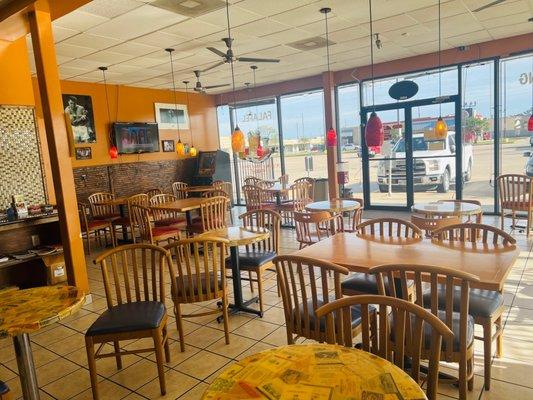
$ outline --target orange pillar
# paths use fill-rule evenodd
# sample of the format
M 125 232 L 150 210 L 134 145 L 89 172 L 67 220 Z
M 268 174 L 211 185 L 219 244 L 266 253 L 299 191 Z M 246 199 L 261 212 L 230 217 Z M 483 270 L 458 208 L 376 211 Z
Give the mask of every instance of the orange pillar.
M 69 284 L 74 285 L 89 294 L 89 286 L 78 212 L 72 165 L 70 157 L 69 142 L 64 116 L 64 112 L 52 30 L 51 18 L 48 0 L 38 0 L 27 16 L 29 21 L 34 53 L 39 88 L 51 166 L 58 211 L 60 228 Z
M 322 75 L 324 94 L 325 125 L 326 131 L 332 128 L 336 130 L 335 93 L 335 85 L 333 72 L 324 72 Z M 327 151 L 327 163 L 328 177 L 329 197 L 330 199 L 339 197 L 339 188 L 337 182 L 337 147 L 326 147 Z

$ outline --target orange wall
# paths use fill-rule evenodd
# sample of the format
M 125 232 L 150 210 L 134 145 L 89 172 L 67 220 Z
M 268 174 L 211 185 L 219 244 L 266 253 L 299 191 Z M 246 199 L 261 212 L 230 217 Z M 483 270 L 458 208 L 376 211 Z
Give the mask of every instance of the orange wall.
M 0 40 L 0 104 L 7 105 L 32 105 L 35 103 L 30 74 L 30 70 L 25 37 L 12 42 Z

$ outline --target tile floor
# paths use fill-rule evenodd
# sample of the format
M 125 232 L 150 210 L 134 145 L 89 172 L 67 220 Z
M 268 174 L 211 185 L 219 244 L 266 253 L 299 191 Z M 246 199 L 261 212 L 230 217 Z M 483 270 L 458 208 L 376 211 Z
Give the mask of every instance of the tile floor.
M 225 345 L 222 327 L 211 316 L 191 319 L 185 323 L 186 341 L 186 352 L 180 352 L 176 327 L 172 314 L 169 320 L 171 362 L 166 365 L 167 396 L 160 396 L 154 356 L 149 353 L 123 357 L 124 368 L 117 372 L 114 359 L 109 358 L 97 361 L 101 399 L 199 399 L 207 386 L 223 369 L 233 362 L 246 356 L 272 347 L 286 344 L 284 317 L 281 301 L 277 296 L 275 278 L 273 272 L 266 275 L 265 294 L 266 311 L 263 319 L 247 315 L 231 316 L 230 323 L 231 335 L 231 345 Z M 476 344 L 476 373 L 474 390 L 468 394 L 468 399 L 507 399 L 520 400 L 533 399 L 533 380 L 529 380 L 529 368 L 533 361 L 533 262 L 529 261 L 533 238 L 528 241 L 523 233 L 515 233 L 522 251 L 507 282 L 505 300 L 506 305 L 504 343 L 504 357 L 493 361 L 493 379 L 491 391 L 483 390 L 483 372 L 480 342 Z M 93 302 L 84 306 L 80 312 L 66 320 L 46 328 L 31 337 L 35 362 L 42 399 L 92 399 L 84 345 L 84 332 L 106 307 L 100 270 L 92 262 L 94 255 L 86 260 L 93 294 Z M 0 340 L 0 379 L 6 381 L 17 398 L 21 398 L 15 356 L 11 340 Z M 293 230 L 283 229 L 281 240 L 281 253 L 292 253 L 297 247 Z M 439 390 L 441 399 L 458 398 L 458 391 L 452 386 L 441 384 Z M 143 347 L 142 341 L 123 342 L 123 348 Z M 485 223 L 497 224 L 496 218 L 487 216 Z M 243 289 L 246 297 L 251 294 L 248 286 Z M 195 309 L 209 305 L 202 304 L 188 307 Z M 374 217 L 370 212 L 364 217 Z

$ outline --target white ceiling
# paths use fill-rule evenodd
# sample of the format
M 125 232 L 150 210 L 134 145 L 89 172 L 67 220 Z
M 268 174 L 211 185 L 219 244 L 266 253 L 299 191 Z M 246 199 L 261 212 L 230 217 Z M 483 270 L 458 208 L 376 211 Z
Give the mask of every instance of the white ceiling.
M 62 79 L 95 82 L 103 80 L 98 66 L 108 66 L 107 77 L 110 83 L 153 88 L 171 88 L 171 79 L 168 55 L 163 49 L 170 46 L 176 49 L 173 57 L 177 81 L 189 80 L 194 82 L 193 70 L 205 68 L 221 60 L 216 55 L 205 49 L 209 45 L 225 51 L 225 45 L 220 39 L 227 36 L 225 12 L 224 8 L 194 18 L 190 18 L 150 5 L 153 0 L 94 0 L 81 8 L 53 22 L 60 75 Z M 281 58 L 280 64 L 258 64 L 257 83 L 264 84 L 314 75 L 326 70 L 325 48 L 308 51 L 300 51 L 288 46 L 289 43 L 317 36 L 325 36 L 324 16 L 317 10 L 326 6 L 333 8 L 329 18 L 330 40 L 337 43 L 330 47 L 332 70 L 341 70 L 370 64 L 368 0 L 230 0 L 230 14 L 235 53 L 239 56 Z M 533 24 L 527 21 L 533 14 L 533 0 L 509 0 L 480 12 L 472 12 L 493 0 L 442 0 L 442 23 L 443 49 L 487 41 L 533 32 Z M 380 62 L 433 52 L 437 47 L 437 0 L 373 0 L 374 31 L 379 33 L 384 48 L 375 52 L 375 61 Z M 207 86 L 231 82 L 229 63 L 202 74 L 202 83 Z M 236 85 L 240 87 L 252 80 L 251 63 L 235 63 Z M 33 69 L 33 54 L 29 55 Z M 222 88 L 217 92 L 224 92 L 229 88 Z

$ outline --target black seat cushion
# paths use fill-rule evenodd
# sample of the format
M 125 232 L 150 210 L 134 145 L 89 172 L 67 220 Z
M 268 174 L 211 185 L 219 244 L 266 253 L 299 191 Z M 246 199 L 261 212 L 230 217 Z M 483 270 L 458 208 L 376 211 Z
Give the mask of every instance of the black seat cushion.
M 239 265 L 241 269 L 245 269 L 248 267 L 256 268 L 261 266 L 268 262 L 272 261 L 276 256 L 276 252 L 270 251 L 246 251 L 244 252 L 239 252 Z
M 107 334 L 120 333 L 157 328 L 161 323 L 166 313 L 166 309 L 163 303 L 155 301 L 139 301 L 117 305 L 105 311 L 89 328 L 86 333 L 86 336 L 91 336 Z
M 178 297 L 189 296 L 190 294 L 190 284 L 192 284 L 194 296 L 199 294 L 199 288 L 198 281 L 196 275 L 193 275 L 190 281 L 188 278 L 184 278 L 184 287 L 185 293 L 182 293 L 182 288 L 179 282 L 177 284 Z M 200 280 L 202 289 L 202 293 L 205 294 L 208 292 L 207 281 L 207 275 L 204 273 L 200 273 Z M 211 291 L 215 290 L 215 279 L 214 275 L 211 271 L 209 274 L 209 282 Z M 222 290 L 223 287 L 221 277 L 219 274 L 217 278 L 218 290 Z
M 503 295 L 496 291 L 477 289 L 470 289 L 469 294 L 469 314 L 475 317 L 491 317 L 494 312 L 503 304 Z M 454 305 L 454 311 L 460 311 L 461 295 L 461 289 L 459 286 L 455 286 L 453 295 Z M 445 286 L 439 284 L 438 293 L 439 308 L 444 309 L 446 302 Z M 431 295 L 430 291 L 425 291 L 423 297 L 425 307 L 430 307 Z
M 342 291 L 347 293 L 352 292 L 371 294 L 379 294 L 376 276 L 371 274 L 361 273 L 353 273 L 349 278 L 345 280 L 341 283 L 341 287 Z M 395 281 L 396 292 L 397 296 L 401 293 L 401 282 L 398 278 Z M 385 287 L 388 292 L 388 279 L 389 278 L 385 277 Z M 410 279 L 408 282 L 408 286 L 411 287 L 415 284 Z
M 351 306 L 352 329 L 361 324 L 361 311 L 360 306 Z M 315 326 L 316 315 L 312 300 L 308 300 L 307 305 L 309 314 L 310 328 L 312 330 L 314 330 Z M 302 303 L 299 307 L 301 319 L 302 328 L 305 328 L 304 308 Z M 319 322 L 319 328 L 321 332 L 325 332 L 326 324 L 326 318 L 322 317 Z M 323 300 L 318 300 L 316 308 L 318 308 L 324 304 Z M 374 310 L 374 308 L 371 304 L 369 307 L 370 310 Z M 296 315 L 296 311 L 293 309 L 293 315 Z M 331 297 L 330 302 L 334 301 L 335 299 Z

